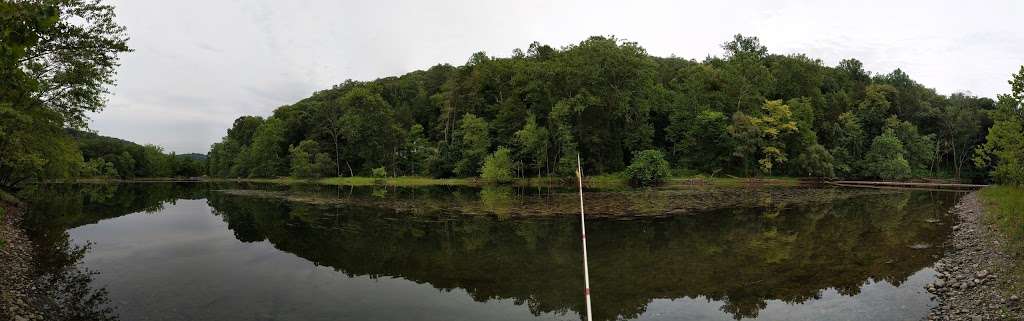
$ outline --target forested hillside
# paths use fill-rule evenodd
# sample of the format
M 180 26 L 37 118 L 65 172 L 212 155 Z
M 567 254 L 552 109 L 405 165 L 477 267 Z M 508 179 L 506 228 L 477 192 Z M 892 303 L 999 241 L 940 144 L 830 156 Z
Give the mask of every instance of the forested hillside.
M 507 158 L 516 177 L 572 174 L 577 152 L 582 156 L 586 173 L 610 173 L 624 170 L 638 151 L 660 149 L 676 172 L 744 175 L 830 176 L 899 179 L 917 176 L 959 177 L 978 180 L 986 178 L 985 163 L 973 161 L 975 147 L 985 142 L 995 101 L 962 93 L 945 96 L 915 81 L 900 69 L 886 73 L 870 73 L 854 58 L 829 67 L 811 56 L 770 54 L 756 37 L 738 36 L 723 44 L 724 54 L 699 60 L 650 56 L 639 44 L 608 37 L 595 37 L 560 49 L 536 43 L 503 59 L 476 52 L 463 66 L 440 65 L 399 76 L 364 82 L 350 80 L 274 111 L 270 117 L 238 117 L 221 142 L 212 145 L 209 155 L 209 174 L 222 177 L 321 176 L 369 175 L 375 168 L 390 175 L 421 175 L 439 177 L 479 175 L 485 158 Z
M 166 154 L 162 147 L 148 144 L 143 146 L 135 143 L 116 138 L 98 135 L 94 133 L 75 130 L 68 130 L 82 154 L 84 162 L 78 174 L 79 177 L 115 177 L 124 178 L 147 177 L 193 177 L 205 174 L 205 159 L 200 159 L 194 154 L 175 155 L 175 153 Z

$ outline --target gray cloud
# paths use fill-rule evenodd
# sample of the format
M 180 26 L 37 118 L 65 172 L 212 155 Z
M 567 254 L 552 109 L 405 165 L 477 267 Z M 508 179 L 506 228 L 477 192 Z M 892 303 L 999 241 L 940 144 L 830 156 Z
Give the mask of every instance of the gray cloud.
M 124 57 L 108 108 L 93 117 L 92 128 L 104 134 L 143 143 L 154 143 L 178 152 L 205 152 L 210 144 L 218 140 L 236 117 L 248 114 L 268 116 L 272 110 L 349 78 L 363 80 L 395 75 L 441 63 L 463 64 L 473 52 L 484 51 L 502 57 L 535 41 L 562 47 L 591 35 L 613 35 L 640 43 L 652 54 L 700 59 L 721 53 L 719 45 L 737 33 L 759 36 L 773 53 L 804 53 L 832 65 L 845 58 L 859 58 L 868 70 L 885 73 L 899 67 L 924 84 L 946 94 L 963 90 L 989 97 L 1008 91 L 1007 79 L 1024 61 L 1024 34 L 1019 33 L 1019 18 L 1024 12 L 1024 2 L 1007 0 L 968 5 L 953 1 L 726 1 L 704 2 L 648 1 L 637 3 L 617 1 L 426 1 L 404 0 L 363 1 L 271 0 L 115 0 L 119 21 L 128 27 L 134 52 Z

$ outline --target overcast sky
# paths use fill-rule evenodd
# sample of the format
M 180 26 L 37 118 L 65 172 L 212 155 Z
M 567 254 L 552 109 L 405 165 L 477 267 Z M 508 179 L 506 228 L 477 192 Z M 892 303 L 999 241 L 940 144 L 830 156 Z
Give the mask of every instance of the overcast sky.
M 474 0 L 458 1 L 377 0 L 369 1 L 286 0 L 114 0 L 119 21 L 127 27 L 135 52 L 125 55 L 107 109 L 93 116 L 91 128 L 104 135 L 163 146 L 170 151 L 203 153 L 222 136 L 237 116 L 268 115 L 276 107 L 291 103 L 346 79 L 366 80 L 395 75 L 441 63 L 463 64 L 473 52 L 485 51 L 492 56 L 508 57 L 514 48 L 526 48 L 532 40 L 558 47 L 581 41 L 590 35 L 611 35 L 637 42 L 654 55 L 702 59 L 709 55 L 722 55 L 720 45 L 737 33 L 759 37 L 772 53 L 805 53 L 832 66 L 844 58 L 859 58 L 870 72 L 885 73 L 900 67 L 916 80 L 945 94 L 962 91 L 989 97 L 1009 91 L 1008 79 L 1024 62 L 1024 1 L 855 1 L 828 3 L 824 1 L 493 1 Z

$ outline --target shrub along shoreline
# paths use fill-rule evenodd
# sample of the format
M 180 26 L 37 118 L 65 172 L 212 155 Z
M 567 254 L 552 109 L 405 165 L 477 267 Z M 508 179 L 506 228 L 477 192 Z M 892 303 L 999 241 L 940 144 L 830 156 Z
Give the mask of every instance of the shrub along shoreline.
M 345 186 L 384 186 L 407 187 L 436 186 L 471 186 L 475 187 L 495 185 L 501 185 L 491 181 L 474 177 L 468 178 L 437 178 L 410 176 L 380 178 L 358 177 L 338 177 L 314 179 L 308 179 L 292 177 L 264 178 L 201 178 L 202 182 L 235 182 L 258 183 L 287 184 L 311 184 Z M 726 187 L 749 186 L 796 186 L 809 181 L 792 177 L 771 177 L 753 178 L 692 176 L 668 178 L 658 187 L 689 186 L 717 186 Z M 526 187 L 573 187 L 576 183 L 575 178 L 547 177 L 530 177 L 513 180 L 506 185 Z M 614 174 L 610 175 L 584 176 L 584 186 L 590 188 L 630 188 L 630 181 L 627 176 Z

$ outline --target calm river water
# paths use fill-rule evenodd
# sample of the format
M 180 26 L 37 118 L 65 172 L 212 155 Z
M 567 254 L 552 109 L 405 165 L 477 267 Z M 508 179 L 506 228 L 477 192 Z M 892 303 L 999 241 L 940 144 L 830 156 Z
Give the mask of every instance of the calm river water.
M 105 289 L 113 315 L 125 320 L 580 320 L 583 308 L 578 216 L 518 217 L 458 214 L 443 210 L 411 214 L 360 202 L 318 205 L 224 193 L 225 186 L 196 183 L 142 183 L 113 185 L 44 185 L 26 193 L 33 207 L 26 224 L 37 243 L 91 245 L 80 259 L 58 246 L 39 251 L 56 265 L 71 266 L 79 259 L 79 267 L 98 272 L 84 291 Z M 666 217 L 595 218 L 587 222 L 594 320 L 919 320 L 933 303 L 923 286 L 934 279 L 932 265 L 940 256 L 953 222 L 947 212 L 959 195 L 939 192 L 890 192 L 861 195 L 822 202 L 734 207 Z M 392 191 L 389 197 L 422 191 L 442 206 L 446 194 L 457 194 L 459 202 L 488 202 L 490 192 L 463 187 Z M 382 197 L 377 190 L 356 188 L 336 191 L 327 188 L 317 194 L 349 196 L 353 194 Z M 511 199 L 545 197 L 512 189 Z

